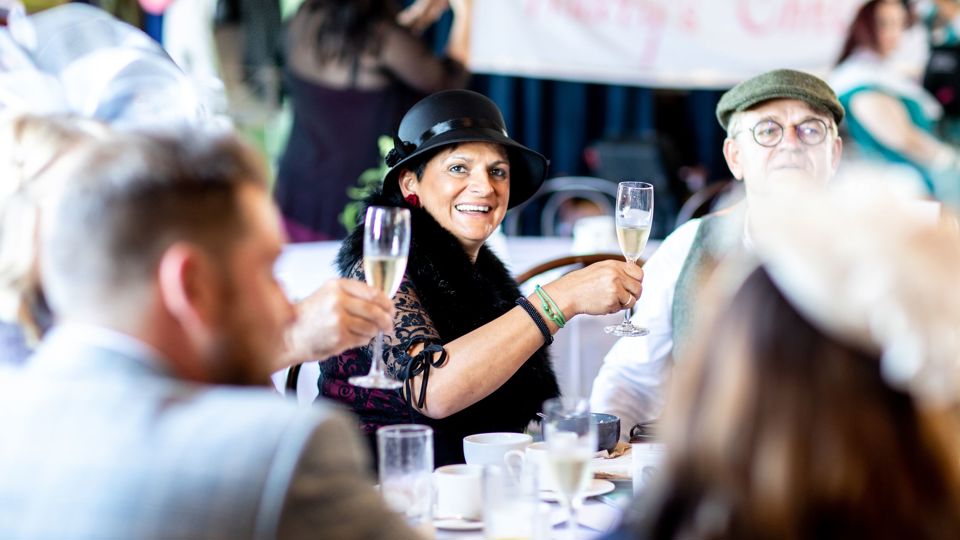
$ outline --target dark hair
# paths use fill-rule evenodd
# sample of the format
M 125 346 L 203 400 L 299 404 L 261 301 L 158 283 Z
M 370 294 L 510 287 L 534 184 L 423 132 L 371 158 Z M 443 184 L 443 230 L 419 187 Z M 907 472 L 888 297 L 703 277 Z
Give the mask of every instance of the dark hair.
M 404 168 L 412 171 L 415 175 L 418 182 L 421 181 L 425 172 L 427 164 L 442 151 L 452 152 L 461 145 L 458 143 L 442 146 L 425 152 L 411 161 Z
M 305 0 L 296 16 L 309 16 L 318 22 L 312 29 L 315 41 L 315 51 L 318 61 L 323 62 L 354 59 L 365 53 L 376 54 L 381 46 L 380 34 L 377 30 L 378 25 L 392 23 L 399 11 L 397 3 L 393 0 Z
M 422 180 L 427 164 L 436 156 L 443 151 L 452 152 L 463 143 L 454 143 L 427 151 L 409 162 L 403 168 L 409 170 L 414 173 L 418 181 Z M 498 145 L 502 147 L 506 153 L 508 162 L 514 163 L 516 158 L 514 152 L 509 148 Z
M 726 539 L 875 538 L 947 539 L 960 537 L 960 494 L 957 456 L 939 417 L 918 408 L 910 395 L 889 386 L 881 376 L 879 358 L 828 337 L 807 322 L 780 293 L 763 268 L 753 271 L 728 303 L 715 314 L 693 355 L 678 363 L 675 392 L 662 428 L 669 456 L 658 485 L 652 487 L 628 521 L 652 538 Z
M 252 150 L 232 135 L 183 133 L 175 135 L 125 135 L 87 145 L 56 165 L 50 173 L 63 182 L 62 196 L 53 212 L 45 212 L 43 265 L 44 286 L 55 312 L 69 312 L 83 302 L 111 302 L 129 293 L 136 296 L 150 283 L 163 252 L 176 241 L 195 243 L 211 254 L 221 255 L 242 235 L 246 225 L 237 196 L 240 186 L 251 185 L 266 189 L 266 174 L 262 163 Z
M 914 16 L 907 0 L 870 0 L 861 6 L 850 25 L 847 34 L 844 44 L 836 64 L 838 65 L 848 58 L 857 48 L 866 47 L 876 52 L 878 45 L 878 40 L 876 26 L 876 12 L 880 4 L 891 2 L 899 2 L 907 12 L 907 27 L 914 25 Z

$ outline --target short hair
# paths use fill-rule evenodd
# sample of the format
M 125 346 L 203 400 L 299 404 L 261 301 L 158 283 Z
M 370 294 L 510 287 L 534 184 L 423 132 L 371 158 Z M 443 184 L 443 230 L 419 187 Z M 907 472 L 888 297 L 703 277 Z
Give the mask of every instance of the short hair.
M 35 237 L 38 215 L 37 210 L 43 199 L 57 188 L 50 182 L 42 181 L 42 173 L 72 148 L 81 142 L 107 136 L 107 126 L 92 120 L 67 116 L 44 116 L 32 114 L 11 114 L 0 117 L 0 320 L 20 323 L 29 338 L 39 338 L 40 329 L 34 309 L 41 296 L 34 269 L 39 246 Z
M 132 310 L 144 302 L 163 252 L 176 242 L 185 241 L 197 244 L 207 252 L 219 257 L 242 235 L 246 226 L 237 195 L 241 186 L 252 185 L 266 189 L 266 169 L 258 155 L 233 135 L 222 133 L 127 134 L 85 147 L 49 173 L 70 178 L 56 204 L 43 217 L 43 284 L 54 312 L 61 316 L 79 312 L 90 317 L 92 306 L 105 317 L 134 317 L 140 313 Z
M 944 418 L 937 412 L 919 407 L 910 394 L 889 385 L 882 375 L 879 356 L 825 335 L 802 316 L 779 291 L 763 266 L 752 271 L 736 292 L 716 310 L 683 368 L 678 364 L 678 381 L 662 431 L 671 453 L 659 485 L 651 488 L 644 511 L 627 519 L 652 538 L 954 538 L 960 529 L 960 483 L 955 442 Z

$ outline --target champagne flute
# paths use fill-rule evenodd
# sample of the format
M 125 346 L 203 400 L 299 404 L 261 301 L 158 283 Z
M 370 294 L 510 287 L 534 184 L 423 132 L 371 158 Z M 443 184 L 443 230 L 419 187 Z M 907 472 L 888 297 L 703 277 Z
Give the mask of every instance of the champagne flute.
M 597 425 L 593 422 L 589 409 L 589 402 L 584 399 L 561 398 L 548 399 L 543 405 L 543 430 L 547 451 L 546 463 L 553 474 L 553 480 L 561 502 L 568 512 L 569 518 L 568 525 L 571 540 L 576 538 L 577 523 L 576 512 L 582 502 L 583 494 L 592 477 L 590 463 L 597 449 Z
M 616 214 L 616 226 L 618 241 L 625 258 L 629 263 L 636 263 L 643 252 L 649 238 L 654 208 L 654 188 L 650 183 L 626 181 L 619 183 L 617 195 Z M 626 307 L 624 311 L 624 319 L 620 324 L 604 327 L 605 332 L 620 336 L 637 337 L 647 335 L 649 330 L 635 325 L 630 322 L 630 308 Z
M 409 249 L 411 233 L 409 210 L 400 208 L 371 206 L 366 210 L 363 253 L 364 276 L 367 284 L 384 292 L 391 299 L 398 290 L 405 271 Z M 384 372 L 382 363 L 383 331 L 377 333 L 374 343 L 370 369 L 367 375 L 350 377 L 349 382 L 354 385 L 367 388 L 394 389 L 401 387 L 402 383 Z

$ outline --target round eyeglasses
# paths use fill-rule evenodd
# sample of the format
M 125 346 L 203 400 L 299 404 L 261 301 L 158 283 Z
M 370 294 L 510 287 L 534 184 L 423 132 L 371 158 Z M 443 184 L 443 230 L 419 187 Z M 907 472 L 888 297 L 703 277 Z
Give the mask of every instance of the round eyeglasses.
M 770 119 L 760 121 L 750 130 L 756 143 L 765 147 L 775 147 L 782 141 L 785 128 L 779 123 Z M 807 145 L 817 145 L 825 139 L 828 132 L 828 128 L 825 122 L 819 119 L 813 118 L 792 126 L 795 130 L 798 140 Z

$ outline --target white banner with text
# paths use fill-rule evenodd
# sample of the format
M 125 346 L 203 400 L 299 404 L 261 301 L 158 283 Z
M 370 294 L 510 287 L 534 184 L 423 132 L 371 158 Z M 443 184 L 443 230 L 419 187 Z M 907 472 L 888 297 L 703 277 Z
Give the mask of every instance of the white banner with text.
M 766 70 L 787 67 L 826 75 L 839 53 L 847 26 L 863 0 L 475 0 L 470 66 L 474 72 L 568 80 L 674 88 L 724 88 Z

